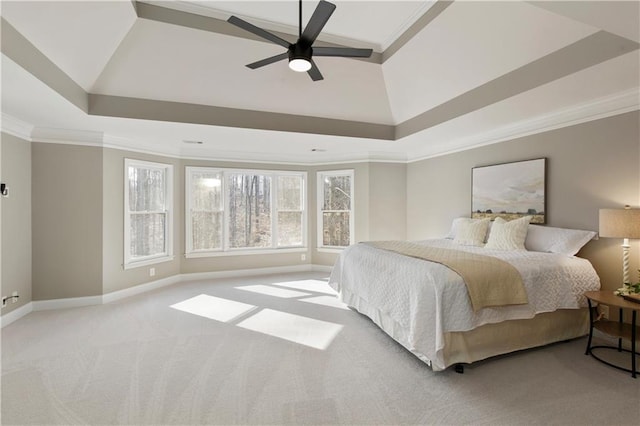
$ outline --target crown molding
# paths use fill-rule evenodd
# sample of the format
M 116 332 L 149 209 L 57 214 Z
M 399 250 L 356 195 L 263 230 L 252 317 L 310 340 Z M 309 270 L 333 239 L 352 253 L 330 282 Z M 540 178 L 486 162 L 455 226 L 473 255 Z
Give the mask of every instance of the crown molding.
M 104 133 L 102 132 L 84 130 L 64 129 L 40 127 L 35 127 L 32 133 L 32 142 L 65 144 L 74 145 L 95 146 L 102 147 Z
M 404 153 L 382 152 L 370 152 L 360 153 L 336 154 L 317 152 L 310 152 L 307 154 L 297 155 L 275 154 L 260 152 L 245 152 L 223 151 L 217 151 L 214 153 L 209 153 L 204 156 L 195 156 L 188 153 L 183 153 L 180 157 L 181 159 L 214 161 L 219 162 L 239 162 L 257 164 L 272 164 L 294 166 L 321 166 L 337 164 L 371 162 L 400 163 L 407 163 L 407 157 Z
M 502 142 L 625 113 L 640 110 L 640 87 L 632 89 L 552 112 L 502 127 L 492 131 L 448 141 L 453 148 L 447 149 L 419 150 L 405 153 L 399 152 L 370 152 L 339 154 L 316 152 L 296 154 L 237 151 L 210 151 L 200 154 L 184 147 L 173 149 L 159 149 L 155 147 L 146 147 L 135 140 L 106 134 L 102 132 L 38 127 L 2 112 L 2 131 L 27 141 L 36 142 L 91 146 L 183 159 L 225 162 L 239 162 L 261 164 L 277 164 L 299 166 L 311 166 L 366 162 L 378 162 L 411 163 Z
M 455 147 L 445 151 L 415 153 L 409 156 L 408 163 L 414 162 L 467 150 L 558 129 L 625 113 L 640 110 L 640 88 L 636 88 L 621 92 L 570 107 L 558 110 L 527 120 L 523 120 L 514 124 L 501 127 L 496 130 L 464 138 L 454 139 L 449 142 Z
M 1 114 L 1 123 L 0 128 L 2 132 L 6 133 L 19 138 L 27 141 L 31 141 L 32 133 L 34 129 L 34 126 L 26 122 L 16 118 L 3 112 Z

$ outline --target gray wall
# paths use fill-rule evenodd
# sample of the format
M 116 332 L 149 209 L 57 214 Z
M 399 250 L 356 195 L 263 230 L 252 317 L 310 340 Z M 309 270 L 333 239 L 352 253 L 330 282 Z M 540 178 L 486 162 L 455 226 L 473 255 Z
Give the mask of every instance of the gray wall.
M 102 274 L 102 293 L 108 293 L 132 287 L 136 285 L 175 275 L 180 273 L 181 250 L 183 209 L 181 201 L 183 184 L 180 172 L 180 160 L 172 158 L 132 152 L 107 148 L 103 149 L 102 166 L 102 192 L 103 221 L 100 225 L 103 239 Z M 168 164 L 173 165 L 173 216 L 172 220 L 173 234 L 173 260 L 146 266 L 141 266 L 125 270 L 123 266 L 124 260 L 124 166 L 125 158 Z M 152 266 L 155 270 L 155 276 L 151 277 L 149 271 Z
M 640 207 L 640 114 L 636 111 L 620 115 L 453 154 L 408 164 L 407 172 L 407 234 L 409 239 L 439 238 L 445 235 L 454 217 L 469 216 L 471 207 L 471 168 L 478 166 L 543 157 L 547 157 L 547 221 L 550 226 L 592 230 L 598 231 L 598 209 L 621 207 L 625 204 Z M 582 250 L 581 255 L 589 259 L 600 275 L 604 289 L 616 289 L 622 281 L 620 240 L 602 238 L 591 242 Z M 632 244 L 632 271 L 636 271 L 640 263 L 640 248 L 637 241 Z
M 1 312 L 5 314 L 32 301 L 32 268 L 31 197 L 31 143 L 7 134 L 2 133 L 0 141 L 1 175 L 0 180 L 8 185 L 10 189 L 9 197 L 0 199 L 2 237 L 1 242 L 2 249 L 1 262 L 1 296 L 9 296 L 16 290 L 20 296 L 16 303 L 9 303 Z
M 637 207 L 640 203 L 640 115 L 638 111 L 462 152 L 408 164 L 382 163 L 353 163 L 306 167 L 177 159 L 112 149 L 60 144 L 30 143 L 2 134 L 2 179 L 11 180 L 12 197 L 2 200 L 2 282 L 5 293 L 14 282 L 20 282 L 21 303 L 28 303 L 30 290 L 34 300 L 101 295 L 182 273 L 209 272 L 296 265 L 307 263 L 331 266 L 337 254 L 317 250 L 316 215 L 316 171 L 353 169 L 355 174 L 355 240 L 394 239 L 419 239 L 441 237 L 447 232 L 453 218 L 470 214 L 471 169 L 476 166 L 543 157 L 548 158 L 548 223 L 552 226 L 598 230 L 598 208 L 620 206 L 627 203 Z M 231 256 L 185 259 L 184 166 L 203 166 L 308 171 L 308 258 L 302 262 L 300 253 Z M 174 164 L 173 260 L 153 265 L 157 275 L 149 277 L 149 266 L 123 270 L 123 198 L 125 158 Z M 591 260 L 602 278 L 604 288 L 617 288 L 621 274 L 620 240 L 601 239 L 589 243 L 581 254 Z M 632 267 L 634 271 L 640 264 L 640 246 L 634 241 L 632 248 Z M 31 199 L 18 197 L 31 191 Z
M 41 300 L 102 295 L 102 149 L 94 147 L 33 142 L 32 147 L 32 188 L 33 300 Z
M 406 205 L 407 201 L 406 182 L 407 164 L 381 163 L 369 163 L 369 207 L 367 212 L 369 219 L 369 240 L 403 240 L 407 238 Z

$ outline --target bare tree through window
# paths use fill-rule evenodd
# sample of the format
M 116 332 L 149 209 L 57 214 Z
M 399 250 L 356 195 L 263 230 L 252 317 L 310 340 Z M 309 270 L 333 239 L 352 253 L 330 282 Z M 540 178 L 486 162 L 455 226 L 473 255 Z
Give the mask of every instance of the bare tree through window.
M 352 178 L 351 174 L 339 173 L 332 175 L 328 173 L 322 173 L 318 176 L 321 180 L 321 190 L 322 198 L 321 202 L 322 238 L 322 245 L 330 247 L 344 247 L 349 245 L 351 241 L 352 189 Z

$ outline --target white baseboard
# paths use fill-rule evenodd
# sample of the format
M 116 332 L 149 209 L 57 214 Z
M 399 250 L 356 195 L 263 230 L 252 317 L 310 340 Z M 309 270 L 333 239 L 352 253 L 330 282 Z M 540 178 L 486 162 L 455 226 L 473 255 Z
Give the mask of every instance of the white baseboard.
M 314 271 L 314 265 L 308 264 L 299 265 L 275 267 L 233 270 L 217 271 L 198 273 L 188 273 L 180 275 L 182 281 L 189 281 L 209 279 L 243 277 L 261 275 L 302 272 Z
M 332 266 L 324 265 L 310 265 L 312 266 L 311 270 L 315 272 L 322 272 L 331 273 L 333 267 Z
M 101 303 L 103 304 L 108 303 L 156 289 L 181 282 L 181 276 L 179 274 L 157 280 L 121 290 L 105 294 L 101 298 Z
M 61 309 L 79 307 L 102 304 L 102 296 L 88 296 L 84 297 L 65 298 L 36 301 L 32 301 L 33 307 L 33 311 L 39 311 L 57 309 Z
M 12 323 L 30 313 L 33 311 L 33 302 L 30 302 L 0 317 L 0 329 Z
M 170 285 L 188 281 L 249 276 L 316 271 L 330 273 L 332 266 L 307 264 L 299 265 L 236 270 L 195 273 L 179 274 L 102 295 L 37 301 L 33 301 L 7 314 L 0 317 L 0 328 L 12 323 L 33 311 L 37 311 L 70 308 L 104 304 L 108 303 Z

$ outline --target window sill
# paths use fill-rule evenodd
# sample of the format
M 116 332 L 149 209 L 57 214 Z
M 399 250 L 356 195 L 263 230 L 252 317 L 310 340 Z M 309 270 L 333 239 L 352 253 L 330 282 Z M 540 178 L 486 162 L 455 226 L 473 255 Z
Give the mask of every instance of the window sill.
M 307 253 L 309 248 L 303 247 L 298 248 L 286 248 L 282 249 L 242 250 L 218 251 L 204 252 L 199 252 L 187 253 L 184 255 L 186 259 L 193 258 L 222 257 L 229 256 L 259 255 L 281 254 L 290 253 Z
M 339 247 L 341 248 L 335 247 L 319 247 L 315 249 L 318 251 L 316 252 L 323 253 L 334 253 L 338 254 L 342 252 L 346 247 Z
M 138 261 L 134 261 L 123 265 L 124 270 L 127 270 L 136 268 L 160 263 L 174 260 L 174 255 L 170 256 L 166 256 Z

